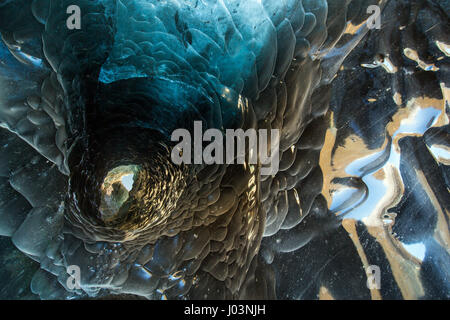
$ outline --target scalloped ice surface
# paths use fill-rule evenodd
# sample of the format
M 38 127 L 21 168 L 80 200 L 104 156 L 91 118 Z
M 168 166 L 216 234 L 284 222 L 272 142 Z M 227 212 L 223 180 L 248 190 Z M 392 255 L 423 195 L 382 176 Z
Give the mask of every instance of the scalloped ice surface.
M 268 85 L 274 73 L 279 76 L 284 75 L 295 53 L 302 49 L 304 40 L 317 24 L 325 23 L 327 6 L 325 1 L 317 1 L 313 8 L 317 19 L 306 19 L 312 16 L 310 1 L 304 1 L 306 7 L 299 1 L 259 1 L 255 0 L 243 1 L 234 0 L 206 1 L 130 1 L 117 1 L 114 18 L 116 30 L 112 52 L 102 67 L 99 80 L 106 83 L 137 77 L 146 77 L 158 75 L 176 76 L 193 82 L 200 87 L 211 87 L 217 91 L 220 84 L 234 89 L 238 94 L 242 93 L 249 98 L 256 98 Z
M 304 0 L 193 1 L 107 0 L 80 0 L 84 25 L 78 32 L 65 29 L 67 0 L 1 1 L 0 14 L 14 19 L 0 19 L 1 42 L 0 91 L 0 235 L 8 236 L 19 250 L 40 264 L 40 270 L 33 275 L 30 289 L 42 299 L 100 297 L 110 294 L 129 294 L 146 298 L 315 298 L 324 292 L 336 297 L 379 297 L 365 287 L 363 266 L 373 262 L 381 265 L 387 280 L 380 293 L 383 297 L 441 297 L 448 286 L 448 225 L 445 188 L 448 184 L 448 159 L 448 120 L 445 116 L 448 58 L 430 59 L 449 54 L 444 23 L 433 28 L 430 17 L 443 18 L 429 8 L 419 10 L 418 31 L 407 19 L 410 8 L 401 1 L 391 0 L 389 11 L 402 19 L 390 19 L 386 32 L 372 34 L 368 42 L 356 47 L 368 30 L 362 23 L 367 17 L 365 7 L 378 1 Z M 83 215 L 69 215 L 68 195 L 67 158 L 72 143 L 88 131 L 96 135 L 110 118 L 100 119 L 84 103 L 86 88 L 98 87 L 99 109 L 130 103 L 129 113 L 145 108 L 140 101 L 146 78 L 161 85 L 149 93 L 162 100 L 170 97 L 195 107 L 196 96 L 209 97 L 214 105 L 199 112 L 214 127 L 227 126 L 226 116 L 245 128 L 281 129 L 280 171 L 276 175 L 261 177 L 256 167 L 216 165 L 202 167 L 189 178 L 181 195 L 177 196 L 177 208 L 155 226 L 129 241 L 116 240 L 133 231 L 99 227 Z M 399 223 L 393 226 L 400 236 L 390 234 L 395 215 L 376 206 L 377 186 L 394 181 L 390 206 L 398 211 Z M 242 103 L 242 122 L 237 117 L 233 98 L 229 109 L 223 108 L 219 120 L 216 96 L 226 98 L 231 91 L 248 99 L 248 104 Z M 66 266 L 80 265 L 82 290 L 68 290 Z M 417 244 L 427 246 L 423 265 L 404 251 Z M 157 122 L 165 131 L 178 114 L 163 111 Z M 433 275 L 444 281 L 438 289 L 429 282 Z M 195 93 L 187 98 L 180 84 L 187 84 Z M 178 178 L 169 175 L 163 189 Z M 349 56 L 336 80 L 332 81 L 347 56 Z M 115 140 L 99 140 L 113 148 Z M 346 282 L 353 283 L 351 292 L 345 292 Z M 371 94 L 380 100 L 373 109 Z M 404 269 L 411 271 L 404 277 L 397 274 Z M 159 212 L 167 213 L 160 200 Z M 396 48 L 410 48 L 400 54 Z M 130 146 L 136 137 L 128 135 Z M 393 240 L 395 249 L 384 239 Z M 125 100 L 135 94 L 139 99 Z M 349 219 L 340 222 L 349 211 Z M 395 173 L 388 175 L 393 164 Z
M 25 10 L 23 20 L 31 14 L 46 28 L 38 25 L 26 37 L 14 30 L 15 24 L 5 27 L 5 42 L 12 53 L 36 57 L 24 61 L 36 70 L 36 79 L 13 101 L 50 117 L 58 131 L 69 129 L 69 135 L 75 135 L 78 123 L 75 113 L 84 108 L 79 102 L 81 75 L 91 65 L 101 65 L 99 81 L 106 84 L 143 77 L 161 77 L 187 83 L 213 95 L 224 91 L 224 87 L 253 100 L 256 118 L 250 112 L 245 121 L 252 126 L 266 118 L 273 128 L 283 128 L 283 112 L 294 126 L 288 122 L 285 145 L 292 145 L 301 134 L 297 126 L 309 120 L 310 108 L 299 95 L 308 96 L 318 81 L 317 77 L 310 78 L 318 67 L 309 59 L 326 39 L 327 1 L 245 1 L 199 1 L 195 3 L 170 1 L 94 1 L 80 3 L 86 28 L 73 34 L 62 27 L 66 17 L 63 8 L 68 2 L 33 1 L 30 12 Z M 84 241 L 86 226 L 79 226 L 80 221 L 67 220 L 63 229 L 60 203 L 65 197 L 55 190 L 66 190 L 53 166 L 50 174 L 36 164 L 7 175 L 6 183 L 23 195 L 33 208 L 11 220 L 4 233 L 11 236 L 16 247 L 41 264 L 41 270 L 34 275 L 31 290 L 42 298 L 69 297 L 86 293 L 91 296 L 103 295 L 102 287 L 116 294 L 134 294 L 149 298 L 189 296 L 194 297 L 239 297 L 241 288 L 250 287 L 255 278 L 244 279 L 259 265 L 254 258 L 265 226 L 261 223 L 263 218 L 256 205 L 256 168 L 207 168 L 201 172 L 197 182 L 192 184 L 187 199 L 180 199 L 180 207 L 191 209 L 168 223 L 167 229 L 174 233 L 161 237 L 157 232 L 147 239 L 141 239 L 136 243 L 111 243 Z M 73 264 L 81 266 L 83 291 L 67 292 L 65 267 Z M 306 62 L 302 69 L 300 63 L 291 74 L 292 80 L 304 77 L 303 81 L 288 87 L 279 84 L 288 72 L 294 58 Z M 27 135 L 13 126 L 14 121 L 20 121 L 27 110 L 12 113 L 7 127 L 28 142 Z M 50 181 L 49 197 L 37 197 L 38 190 L 28 179 L 38 179 L 44 183 Z M 17 77 L 16 82 L 23 81 L 19 65 L 10 62 L 7 79 Z M 54 134 L 56 143 L 52 144 L 66 154 L 64 142 L 68 134 Z M 287 214 L 286 203 L 278 205 L 281 216 L 276 218 L 276 233 Z M 278 95 L 280 101 L 264 109 L 265 99 L 256 100 L 265 89 L 267 101 Z M 53 127 L 33 114 L 27 117 L 45 129 Z M 43 32 L 42 55 L 31 45 L 40 39 L 39 32 Z M 285 91 L 298 93 L 288 102 L 281 97 Z M 35 142 L 29 143 L 44 155 L 47 150 Z M 320 180 L 320 170 L 315 173 L 308 181 Z M 279 189 L 273 188 L 271 201 L 278 197 Z M 306 177 L 306 173 L 293 179 L 292 185 Z M 316 187 L 308 197 L 312 201 L 316 196 Z M 46 60 L 48 64 L 40 65 L 37 59 Z M 95 31 L 98 39 L 93 39 L 89 34 Z M 204 296 L 207 286 L 212 292 Z M 268 213 L 274 214 L 267 203 Z

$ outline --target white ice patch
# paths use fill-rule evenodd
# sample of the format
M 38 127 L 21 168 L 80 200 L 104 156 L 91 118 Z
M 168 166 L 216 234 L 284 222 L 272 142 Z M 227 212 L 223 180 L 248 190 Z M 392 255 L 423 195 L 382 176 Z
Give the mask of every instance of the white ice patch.
M 402 243 L 404 248 L 413 256 L 421 261 L 424 259 L 426 251 L 426 247 L 424 244 L 420 242 L 421 243 L 407 244 Z
M 131 191 L 133 187 L 134 179 L 134 175 L 132 174 L 126 174 L 128 175 L 124 175 L 121 179 L 122 185 L 129 191 Z

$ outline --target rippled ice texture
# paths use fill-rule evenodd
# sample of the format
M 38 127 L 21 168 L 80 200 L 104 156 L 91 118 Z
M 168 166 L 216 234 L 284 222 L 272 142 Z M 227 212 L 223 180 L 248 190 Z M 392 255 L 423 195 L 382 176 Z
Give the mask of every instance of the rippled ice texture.
M 153 299 L 224 299 L 255 298 L 303 299 L 448 299 L 450 290 L 449 183 L 449 1 L 305 0 L 154 0 L 9 0 L 0 2 L 0 250 L 3 264 L 0 270 L 1 298 L 26 299 L 71 299 L 119 296 Z M 191 130 L 194 120 L 202 121 L 206 128 L 280 129 L 280 171 L 272 177 L 260 176 L 260 167 L 251 165 L 205 165 L 177 167 L 170 162 L 171 132 L 179 127 Z M 67 30 L 67 7 L 75 3 L 82 9 L 82 30 Z M 368 6 L 379 5 L 383 10 L 380 30 L 367 28 Z M 67 266 L 81 267 L 81 289 L 68 288 Z M 369 289 L 367 269 L 374 266 L 380 269 L 380 283 Z

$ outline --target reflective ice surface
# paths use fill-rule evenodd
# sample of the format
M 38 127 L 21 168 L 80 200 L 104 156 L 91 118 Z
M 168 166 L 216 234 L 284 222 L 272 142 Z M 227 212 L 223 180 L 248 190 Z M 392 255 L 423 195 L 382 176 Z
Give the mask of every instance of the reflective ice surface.
M 231 0 L 204 1 L 78 0 L 82 15 L 81 30 L 68 30 L 66 7 L 74 1 L 36 0 L 0 1 L 0 225 L 2 266 L 0 270 L 1 297 L 17 299 L 61 299 L 100 298 L 115 295 L 154 299 L 272 298 L 289 299 L 448 299 L 450 294 L 449 183 L 449 33 L 449 1 Z M 180 128 L 193 131 L 193 121 L 202 121 L 204 128 L 229 129 L 281 129 L 280 170 L 275 176 L 262 176 L 258 165 L 175 165 L 170 160 L 171 132 Z M 382 8 L 381 29 L 368 29 L 369 5 Z M 69 287 L 68 266 L 80 267 L 80 289 Z

